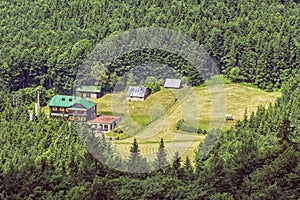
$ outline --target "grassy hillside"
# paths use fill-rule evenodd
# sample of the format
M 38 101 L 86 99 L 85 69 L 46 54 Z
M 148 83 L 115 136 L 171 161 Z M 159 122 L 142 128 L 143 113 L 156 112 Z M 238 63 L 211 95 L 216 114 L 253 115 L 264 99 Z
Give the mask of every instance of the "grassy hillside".
M 257 109 L 259 105 L 267 106 L 280 96 L 280 92 L 267 92 L 248 86 L 237 84 L 228 84 L 223 85 L 225 94 L 225 112 L 233 114 L 234 120 L 230 121 L 226 121 L 223 116 L 212 117 L 213 101 L 211 92 L 215 89 L 204 87 L 184 88 L 180 90 L 172 90 L 163 88 L 158 92 L 149 96 L 144 102 L 129 102 L 125 100 L 125 93 L 121 93 L 107 94 L 99 99 L 93 99 L 98 102 L 97 109 L 98 113 L 120 115 L 124 117 L 120 125 L 122 129 L 128 132 L 130 137 L 115 142 L 117 150 L 122 155 L 127 156 L 132 142 L 133 137 L 137 138 L 140 148 L 142 154 L 151 160 L 155 157 L 155 153 L 158 147 L 158 142 L 160 138 L 164 138 L 168 154 L 170 158 L 174 155 L 175 151 L 185 152 L 183 156 L 188 155 L 192 155 L 197 148 L 199 143 L 204 137 L 203 135 L 188 133 L 176 130 L 176 124 L 179 119 L 187 117 L 191 114 L 190 118 L 191 125 L 197 124 L 199 128 L 203 129 L 214 128 L 214 121 L 216 121 L 224 123 L 223 129 L 226 129 L 233 125 L 236 121 L 243 118 L 246 109 L 249 114 Z
M 212 97 L 208 88 L 206 87 L 194 87 L 192 91 L 188 91 L 193 94 L 193 97 L 187 97 L 187 89 L 181 89 L 181 91 L 162 88 L 161 91 L 151 95 L 143 102 L 129 102 L 125 100 L 125 93 L 110 93 L 105 95 L 99 99 L 91 99 L 97 103 L 97 110 L 98 114 L 109 114 L 125 116 L 129 114 L 133 122 L 139 126 L 144 126 L 161 115 L 167 110 L 181 103 L 175 102 L 175 99 L 180 100 L 192 99 L 189 101 L 194 101 L 194 96 L 197 99 L 199 108 L 197 109 L 201 112 L 199 120 L 200 121 L 199 126 L 202 129 L 207 129 L 211 120 L 212 104 Z M 224 84 L 225 96 L 225 101 L 226 113 L 233 114 L 235 120 L 229 121 L 224 120 L 224 128 L 228 128 L 235 123 L 237 119 L 242 119 L 246 109 L 248 114 L 255 112 L 258 106 L 261 105 L 268 106 L 268 104 L 274 102 L 275 99 L 282 94 L 279 92 L 268 92 L 248 86 L 237 84 Z M 167 112 L 167 115 L 174 115 L 174 112 Z M 186 112 L 191 112 L 194 110 L 188 110 L 184 108 Z

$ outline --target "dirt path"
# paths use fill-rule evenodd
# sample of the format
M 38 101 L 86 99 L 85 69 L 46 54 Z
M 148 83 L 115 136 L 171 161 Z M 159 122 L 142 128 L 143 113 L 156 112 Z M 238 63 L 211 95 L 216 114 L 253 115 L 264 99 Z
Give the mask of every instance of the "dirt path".
M 182 119 L 184 109 L 188 109 L 186 103 L 190 104 L 191 103 L 186 101 L 189 99 L 191 94 L 186 94 L 186 96 L 182 97 L 162 116 L 151 123 L 145 127 L 132 137 L 117 141 L 114 142 L 116 151 L 123 157 L 127 157 L 129 154 L 130 147 L 134 138 L 136 138 L 138 142 L 141 153 L 144 156 L 150 161 L 154 161 L 159 144 L 160 139 L 164 138 L 165 148 L 168 154 L 169 159 L 173 158 L 176 151 L 180 152 L 180 155 L 184 157 L 188 155 L 190 157 L 194 156 L 193 148 L 195 150 L 199 143 L 204 137 L 203 135 L 199 135 L 195 133 L 188 133 L 178 132 L 176 129 L 176 124 L 178 120 Z M 179 97 L 179 95 L 176 96 Z

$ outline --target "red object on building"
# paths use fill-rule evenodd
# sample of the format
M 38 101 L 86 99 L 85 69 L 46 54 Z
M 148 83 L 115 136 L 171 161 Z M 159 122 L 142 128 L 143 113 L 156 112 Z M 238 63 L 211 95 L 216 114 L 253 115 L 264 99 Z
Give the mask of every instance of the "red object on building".
M 112 116 L 102 115 L 94 119 L 88 121 L 88 125 L 89 124 L 98 131 L 103 132 L 108 132 L 113 129 L 114 129 L 117 124 L 121 119 L 121 117 L 116 116 Z

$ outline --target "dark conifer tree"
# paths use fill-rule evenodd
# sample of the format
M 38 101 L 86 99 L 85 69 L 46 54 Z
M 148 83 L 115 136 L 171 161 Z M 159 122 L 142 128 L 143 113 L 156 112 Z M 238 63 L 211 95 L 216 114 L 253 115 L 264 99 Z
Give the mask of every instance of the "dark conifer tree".
M 163 139 L 162 137 L 161 139 L 158 150 L 156 154 L 157 157 L 156 158 L 154 164 L 154 166 L 156 170 L 161 170 L 162 172 L 163 168 L 167 165 L 167 153 L 166 153 Z
M 129 159 L 127 163 L 127 170 L 132 173 L 143 173 L 148 171 L 147 163 L 146 159 L 141 156 L 140 152 L 136 138 L 134 138 L 134 140 L 130 149 L 130 154 Z

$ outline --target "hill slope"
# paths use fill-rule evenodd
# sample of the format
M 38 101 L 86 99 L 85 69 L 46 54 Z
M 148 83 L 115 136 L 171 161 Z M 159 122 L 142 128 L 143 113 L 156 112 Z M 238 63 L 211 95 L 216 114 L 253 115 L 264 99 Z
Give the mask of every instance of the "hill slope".
M 271 103 L 274 103 L 275 99 L 281 95 L 280 92 L 267 92 L 251 87 L 238 84 L 225 84 L 224 89 L 225 93 L 226 113 L 231 113 L 234 117 L 234 121 L 226 121 L 223 114 L 221 119 L 217 116 L 212 116 L 212 96 L 210 95 L 208 87 L 195 87 L 191 89 L 184 88 L 179 91 L 162 88 L 162 90 L 150 96 L 143 102 L 129 102 L 125 100 L 123 93 L 106 94 L 103 98 L 93 100 L 98 102 L 98 112 L 103 113 L 115 113 L 111 111 L 117 112 L 116 114 L 123 116 L 123 121 L 119 126 L 129 133 L 129 137 L 115 142 L 118 152 L 125 156 L 128 156 L 133 137 L 137 138 L 140 146 L 141 152 L 150 160 L 154 158 L 158 142 L 162 137 L 167 145 L 168 154 L 170 159 L 174 155 L 175 151 L 185 152 L 184 155 L 193 156 L 198 146 L 199 142 L 203 140 L 203 135 L 194 133 L 190 134 L 189 133 L 176 130 L 176 124 L 183 116 L 188 117 L 186 113 L 192 113 L 196 110 L 200 111 L 200 115 L 195 114 L 190 117 L 192 120 L 186 120 L 187 124 L 205 130 L 216 128 L 223 128 L 218 126 L 214 126 L 214 121 L 221 121 L 224 125 L 223 129 L 228 129 L 239 120 L 243 119 L 245 110 L 249 113 L 256 111 L 259 105 L 267 106 Z M 191 96 L 187 96 L 187 90 L 194 95 L 195 99 Z M 152 114 L 156 108 L 158 115 Z M 181 100 L 174 102 L 176 97 Z M 198 109 L 194 108 L 198 105 Z

